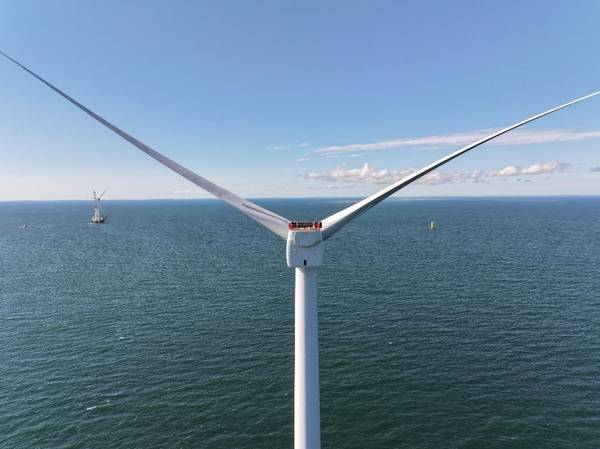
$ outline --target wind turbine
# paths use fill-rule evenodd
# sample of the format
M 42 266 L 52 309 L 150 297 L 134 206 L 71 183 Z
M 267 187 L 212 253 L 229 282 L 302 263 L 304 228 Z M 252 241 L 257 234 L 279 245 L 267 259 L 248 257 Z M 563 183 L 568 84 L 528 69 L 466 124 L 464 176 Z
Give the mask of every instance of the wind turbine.
M 287 241 L 286 250 L 287 265 L 295 270 L 295 364 L 294 387 L 294 449 L 320 449 L 320 411 L 317 314 L 317 270 L 323 263 L 323 242 L 331 237 L 349 222 L 391 195 L 441 166 L 477 147 L 512 130 L 557 111 L 597 95 L 600 91 L 592 93 L 533 116 L 491 134 L 436 161 L 364 199 L 318 222 L 297 222 L 291 221 L 248 200 L 244 199 L 200 176 L 148 146 L 106 120 L 4 53 L 0 52 L 4 56 L 99 122 L 150 156 L 198 186 L 224 201 Z
M 109 187 L 107 186 L 103 192 L 98 196 L 95 190 L 92 193 L 92 199 L 94 202 L 92 221 L 92 223 L 97 224 L 101 224 L 105 222 L 105 217 L 102 213 L 100 202 L 102 198 L 107 191 Z

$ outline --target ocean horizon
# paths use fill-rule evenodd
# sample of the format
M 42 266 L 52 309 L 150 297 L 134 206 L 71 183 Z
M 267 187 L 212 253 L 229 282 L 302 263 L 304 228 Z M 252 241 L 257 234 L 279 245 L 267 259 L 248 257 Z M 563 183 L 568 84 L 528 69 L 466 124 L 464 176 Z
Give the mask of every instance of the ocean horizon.
M 536 195 L 516 195 L 509 194 L 505 195 L 469 195 L 413 196 L 407 195 L 387 197 L 386 202 L 395 201 L 426 201 L 430 200 L 437 201 L 448 200 L 493 199 L 542 199 L 546 198 L 550 199 L 587 198 L 600 198 L 600 195 L 594 194 L 584 194 Z M 327 196 L 321 197 L 300 196 L 296 197 L 243 197 L 252 201 L 263 201 L 270 202 L 303 200 L 304 201 L 345 201 L 352 202 L 362 200 L 366 196 Z M 102 200 L 103 203 L 109 202 L 132 201 L 209 201 L 222 202 L 221 199 L 214 197 L 204 197 L 174 198 L 170 197 L 142 198 L 118 198 L 114 199 L 109 197 Z M 33 203 L 56 202 L 82 202 L 91 204 L 91 200 L 83 198 L 75 199 L 62 199 L 20 199 L 0 200 L 0 203 Z

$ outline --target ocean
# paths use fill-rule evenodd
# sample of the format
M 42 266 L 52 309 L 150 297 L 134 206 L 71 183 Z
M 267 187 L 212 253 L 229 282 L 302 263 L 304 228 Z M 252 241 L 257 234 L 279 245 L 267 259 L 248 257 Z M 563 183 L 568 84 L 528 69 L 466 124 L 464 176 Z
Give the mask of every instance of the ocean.
M 293 446 L 293 271 L 285 265 L 285 243 L 218 200 L 105 201 L 106 225 L 92 225 L 90 202 L 0 202 L 0 448 L 288 448 Z M 534 198 L 392 199 L 384 202 L 344 228 L 325 244 L 325 264 L 319 272 L 319 316 L 322 446 L 328 448 L 600 448 L 600 197 L 538 197 Z M 259 200 L 260 204 L 292 219 L 320 219 L 350 204 L 348 199 Z M 438 230 L 429 230 L 430 221 L 438 222 Z

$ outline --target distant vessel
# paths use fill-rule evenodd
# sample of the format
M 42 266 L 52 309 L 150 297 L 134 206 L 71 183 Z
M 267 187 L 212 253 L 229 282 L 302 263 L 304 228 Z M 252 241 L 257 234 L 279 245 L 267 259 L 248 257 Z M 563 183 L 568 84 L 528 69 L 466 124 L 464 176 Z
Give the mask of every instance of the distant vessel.
M 108 187 L 99 195 L 97 195 L 96 191 L 92 191 L 92 198 L 94 202 L 92 221 L 92 223 L 96 224 L 100 224 L 104 223 L 106 218 L 103 214 L 100 202 L 102 198 L 108 189 Z
M 432 221 L 430 223 L 429 229 L 432 230 L 436 230 L 438 226 L 436 222 Z

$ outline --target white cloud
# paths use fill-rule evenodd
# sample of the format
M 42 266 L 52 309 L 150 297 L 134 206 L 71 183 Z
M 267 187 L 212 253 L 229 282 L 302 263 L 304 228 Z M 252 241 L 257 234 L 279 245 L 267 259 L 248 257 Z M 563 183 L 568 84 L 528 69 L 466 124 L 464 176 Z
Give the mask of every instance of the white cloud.
M 485 172 L 480 170 L 475 170 L 471 172 L 454 172 L 433 171 L 416 182 L 427 185 L 437 185 L 461 182 L 488 182 L 488 178 L 505 178 L 515 176 L 520 176 L 519 181 L 528 182 L 521 177 L 562 172 L 571 166 L 567 163 L 558 161 L 541 164 L 534 164 L 526 167 L 508 166 L 496 171 Z M 390 184 L 403 178 L 415 172 L 415 168 L 400 170 L 379 169 L 366 163 L 361 168 L 347 168 L 340 165 L 331 170 L 323 172 L 315 171 L 307 171 L 304 175 L 304 179 L 334 182 L 373 184 Z
M 284 145 L 277 145 L 275 146 L 270 146 L 266 148 L 268 152 L 269 151 L 280 151 L 289 149 L 291 147 Z
M 469 173 L 453 172 L 434 171 L 425 176 L 418 181 L 419 183 L 429 185 L 437 185 L 458 182 L 465 182 L 469 181 L 476 182 L 485 182 L 484 173 L 479 170 L 475 170 Z
M 402 170 L 398 170 L 378 169 L 366 163 L 360 168 L 347 169 L 343 166 L 339 166 L 327 172 L 307 171 L 304 175 L 305 179 L 309 179 L 333 182 L 366 183 L 369 184 L 390 184 L 409 175 L 417 170 L 413 168 Z M 481 171 L 475 171 L 471 173 L 447 172 L 436 172 L 434 171 L 418 181 L 419 183 L 431 185 L 444 184 L 455 182 L 465 182 L 469 180 L 481 179 L 483 175 Z
M 413 138 L 403 138 L 369 143 L 351 144 L 339 146 L 331 146 L 318 148 L 314 151 L 323 155 L 335 155 L 371 151 L 377 151 L 404 148 L 422 148 L 431 149 L 447 147 L 468 145 L 489 135 L 496 130 L 477 130 L 470 132 L 428 136 Z M 510 145 L 578 141 L 600 139 L 600 131 L 579 132 L 567 130 L 533 130 L 523 129 L 513 131 L 494 140 L 489 144 L 498 145 Z
M 325 154 L 323 155 L 327 158 L 354 158 L 362 156 L 362 153 L 342 153 L 338 154 L 332 153 L 330 154 Z
M 309 146 L 310 146 L 310 142 L 306 141 L 299 143 L 295 145 L 275 145 L 266 147 L 267 152 L 268 151 L 273 151 L 275 152 L 280 151 L 289 150 L 295 147 L 298 148 L 305 148 Z
M 511 166 L 507 166 L 497 171 L 491 171 L 486 175 L 490 177 L 500 177 L 523 176 L 530 176 L 562 172 L 569 168 L 571 164 L 563 162 L 556 161 L 543 164 L 538 163 L 525 167 Z
M 597 166 L 590 168 L 590 171 L 593 172 L 600 172 L 600 166 Z
M 493 172 L 490 173 L 490 176 L 497 177 L 504 177 L 515 176 L 519 175 L 519 168 L 515 166 L 507 166 L 497 171 Z
M 329 184 L 325 186 L 326 191 L 327 190 L 340 190 L 354 188 L 358 185 L 356 184 Z M 317 190 L 322 191 L 323 189 L 322 187 L 318 187 L 312 186 L 308 188 L 311 190 Z
M 311 160 L 308 158 L 300 158 L 296 159 L 296 162 L 305 162 Z

